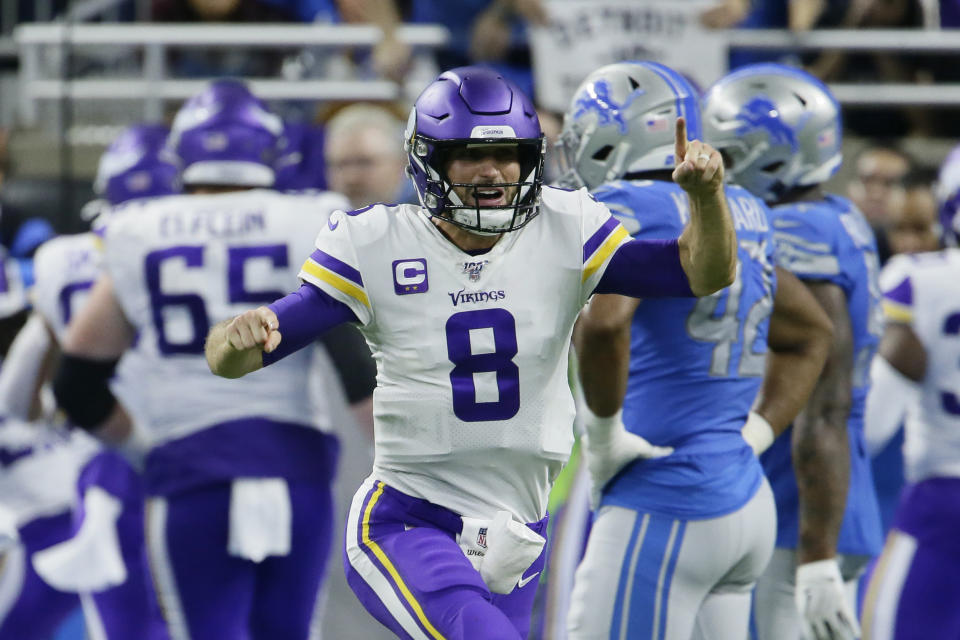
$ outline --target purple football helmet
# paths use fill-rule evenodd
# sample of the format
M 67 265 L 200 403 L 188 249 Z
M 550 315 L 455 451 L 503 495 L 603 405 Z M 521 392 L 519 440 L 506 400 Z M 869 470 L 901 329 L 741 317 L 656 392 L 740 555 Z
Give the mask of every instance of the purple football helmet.
M 960 242 L 960 188 L 960 146 L 957 146 L 949 153 L 941 166 L 938 176 L 936 187 L 936 194 L 943 240 L 947 246 L 956 247 Z
M 168 144 L 180 160 L 183 185 L 214 185 L 252 187 L 272 187 L 275 180 L 274 166 L 278 151 L 278 143 L 283 131 L 283 124 L 280 118 L 268 110 L 266 105 L 252 94 L 244 83 L 234 80 L 216 80 L 183 104 L 174 120 Z
M 113 141 L 101 156 L 94 185 L 94 192 L 114 206 L 133 199 L 174 194 L 179 192 L 178 166 L 165 147 L 169 130 L 162 124 L 145 124 L 128 127 Z
M 285 122 L 284 131 L 279 143 L 278 157 L 275 166 L 275 181 L 274 188 L 279 191 L 323 190 L 327 188 L 325 176 L 323 151 L 324 145 L 324 129 L 306 122 Z
M 460 227 L 482 234 L 495 234 L 519 229 L 537 215 L 542 185 L 545 147 L 544 137 L 532 102 L 518 87 L 493 70 L 482 67 L 471 66 L 452 69 L 443 73 L 420 94 L 410 114 L 404 136 L 409 165 L 407 169 L 422 204 L 433 216 L 441 216 Z M 450 152 L 467 145 L 516 145 L 520 164 L 520 178 L 518 182 L 480 185 L 449 182 L 446 167 Z M 480 207 L 478 194 L 481 187 L 517 188 L 513 202 L 501 205 Z M 453 187 L 473 189 L 475 205 L 464 204 Z

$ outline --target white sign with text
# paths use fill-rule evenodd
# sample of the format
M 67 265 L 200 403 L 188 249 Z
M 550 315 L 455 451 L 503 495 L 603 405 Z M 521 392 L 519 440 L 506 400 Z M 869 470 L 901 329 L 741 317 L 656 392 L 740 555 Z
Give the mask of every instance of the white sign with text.
M 726 49 L 721 35 L 702 26 L 698 17 L 703 11 L 717 3 L 710 0 L 543 0 L 550 17 L 549 26 L 530 28 L 530 41 L 532 50 L 537 104 L 555 112 L 564 112 L 575 89 L 590 72 L 603 65 L 626 60 L 651 60 L 663 63 L 687 75 L 703 89 L 723 75 L 727 70 Z

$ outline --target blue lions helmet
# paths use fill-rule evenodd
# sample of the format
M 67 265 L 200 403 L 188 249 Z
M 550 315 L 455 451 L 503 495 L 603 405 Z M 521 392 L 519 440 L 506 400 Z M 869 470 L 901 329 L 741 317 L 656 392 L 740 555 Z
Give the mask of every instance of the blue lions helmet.
M 559 181 L 566 186 L 595 188 L 602 183 L 620 178 L 626 174 L 674 168 L 674 125 L 679 116 L 686 118 L 688 135 L 692 139 L 701 137 L 700 117 L 697 91 L 689 81 L 677 72 L 661 64 L 643 61 L 611 64 L 592 72 L 577 89 L 565 114 L 559 143 L 564 172 Z
M 275 165 L 280 137 L 283 133 L 283 123 L 264 103 L 253 95 L 244 83 L 236 80 L 217 80 L 186 101 L 175 117 L 168 144 L 180 160 L 183 185 L 215 185 L 253 187 L 272 187 L 275 181 Z
M 94 192 L 114 206 L 133 199 L 174 194 L 179 192 L 178 167 L 175 161 L 165 149 L 168 130 L 163 124 L 143 124 L 127 128 L 113 141 L 101 156 L 94 184 Z
M 835 174 L 841 163 L 842 124 L 839 104 L 826 86 L 814 76 L 795 68 L 774 64 L 760 64 L 744 67 L 724 77 L 709 89 L 703 101 L 704 139 L 723 154 L 729 179 L 769 202 L 777 200 L 790 189 L 821 184 Z

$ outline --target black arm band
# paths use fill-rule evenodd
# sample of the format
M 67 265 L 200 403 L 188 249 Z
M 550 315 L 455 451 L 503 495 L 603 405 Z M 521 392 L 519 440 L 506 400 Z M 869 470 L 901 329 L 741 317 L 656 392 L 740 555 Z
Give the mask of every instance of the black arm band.
M 100 360 L 67 354 L 63 354 L 54 382 L 54 393 L 57 403 L 66 413 L 72 423 L 86 430 L 91 430 L 99 426 L 109 417 L 118 402 L 109 387 L 109 382 L 114 374 L 118 360 Z

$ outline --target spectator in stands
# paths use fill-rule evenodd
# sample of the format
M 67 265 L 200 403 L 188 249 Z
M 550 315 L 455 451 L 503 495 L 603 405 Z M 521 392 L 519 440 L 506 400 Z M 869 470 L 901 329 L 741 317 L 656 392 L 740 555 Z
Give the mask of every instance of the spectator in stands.
M 447 46 L 435 52 L 435 61 L 440 70 L 476 63 L 482 63 L 491 67 L 520 86 L 525 93 L 532 94 L 532 75 L 530 55 L 525 28 L 526 24 L 546 24 L 547 16 L 541 0 L 438 0 L 356 0 L 357 4 L 381 6 L 386 2 L 393 2 L 393 19 L 416 23 L 439 23 L 451 30 L 451 37 Z M 384 11 L 381 16 L 389 18 L 389 12 Z M 403 11 L 403 5 L 408 5 L 409 11 Z M 340 0 L 343 6 L 348 0 Z
M 386 107 L 363 103 L 349 106 L 338 112 L 327 124 L 324 149 L 327 183 L 330 189 L 346 196 L 354 209 L 376 203 L 416 202 L 416 196 L 404 173 L 406 159 L 403 149 L 403 123 Z
M 914 180 L 908 177 L 904 198 L 900 201 L 901 205 L 890 208 L 886 229 L 886 233 L 891 255 L 903 253 L 916 253 L 934 251 L 939 248 L 939 233 L 937 217 L 937 205 L 931 186 L 931 180 Z
M 167 22 L 264 23 L 294 21 L 296 17 L 290 10 L 262 0 L 153 0 L 152 15 L 155 22 Z M 261 49 L 255 54 L 236 48 L 193 48 L 180 50 L 171 55 L 172 66 L 177 75 L 192 77 L 221 77 L 226 76 L 249 77 L 265 77 L 278 75 L 283 58 L 280 52 L 271 52 Z
M 890 251 L 886 237 L 885 228 L 890 217 L 889 212 L 891 208 L 901 207 L 906 195 L 904 180 L 909 172 L 912 164 L 911 159 L 894 145 L 883 142 L 877 142 L 860 153 L 855 163 L 855 178 L 848 184 L 847 195 L 864 214 L 877 236 L 879 259 L 883 264 L 889 256 Z
M 716 4 L 705 11 L 701 17 L 703 24 L 712 28 L 789 29 L 793 31 L 805 31 L 815 28 L 837 26 L 845 17 L 850 0 L 719 0 Z M 796 57 L 789 51 L 765 50 L 738 50 L 730 53 L 730 69 L 759 62 L 795 61 Z

